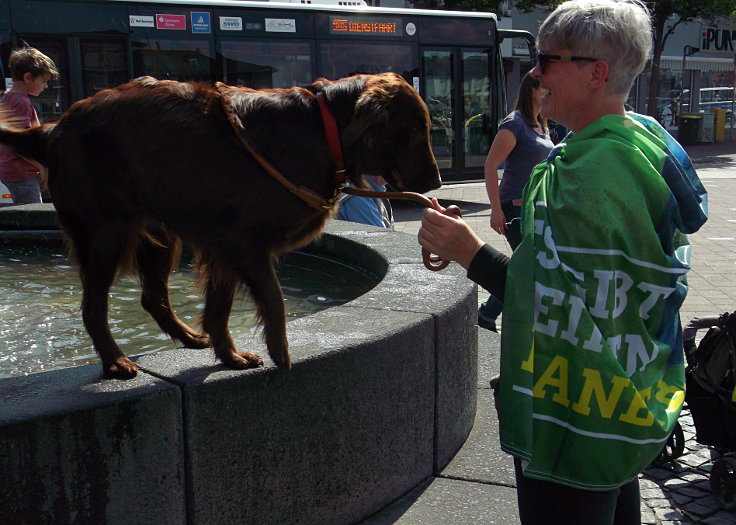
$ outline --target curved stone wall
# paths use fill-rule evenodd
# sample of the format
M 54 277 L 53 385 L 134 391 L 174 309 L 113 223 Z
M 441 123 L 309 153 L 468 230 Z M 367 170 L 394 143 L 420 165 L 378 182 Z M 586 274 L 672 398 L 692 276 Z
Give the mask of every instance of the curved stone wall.
M 465 440 L 473 424 L 476 406 L 477 359 L 476 290 L 456 264 L 439 273 L 424 269 L 416 240 L 412 236 L 333 220 L 324 236 L 308 250 L 355 265 L 384 278 L 373 290 L 350 302 L 288 323 L 292 370 L 278 370 L 269 359 L 259 336 L 238 339 L 238 347 L 264 355 L 266 366 L 256 370 L 232 371 L 219 366 L 210 350 L 179 349 L 143 356 L 137 360 L 144 372 L 132 381 L 101 380 L 98 364 L 0 380 L 0 504 L 5 522 L 21 523 L 292 524 L 351 524 L 366 518 L 444 467 Z

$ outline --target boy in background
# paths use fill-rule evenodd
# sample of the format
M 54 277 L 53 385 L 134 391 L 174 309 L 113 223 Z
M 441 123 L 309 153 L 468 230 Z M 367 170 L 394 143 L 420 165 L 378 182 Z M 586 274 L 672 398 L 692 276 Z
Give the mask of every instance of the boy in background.
M 9 61 L 9 68 L 13 83 L 12 88 L 4 93 L 1 103 L 4 109 L 12 111 L 16 119 L 16 127 L 29 128 L 40 124 L 37 114 L 31 103 L 29 96 L 37 96 L 48 87 L 48 81 L 58 78 L 58 71 L 53 61 L 35 48 L 27 47 L 12 51 Z M 0 179 L 8 188 L 13 198 L 14 204 L 42 203 L 41 192 L 41 175 L 43 167 L 13 153 L 9 149 L 0 146 Z

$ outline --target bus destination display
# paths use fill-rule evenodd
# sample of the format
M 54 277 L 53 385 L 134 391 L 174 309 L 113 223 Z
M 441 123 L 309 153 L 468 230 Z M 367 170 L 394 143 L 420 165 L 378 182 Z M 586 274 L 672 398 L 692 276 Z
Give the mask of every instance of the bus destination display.
M 403 36 L 401 24 L 401 19 L 395 19 L 360 17 L 330 16 L 330 34 L 339 34 L 397 36 Z

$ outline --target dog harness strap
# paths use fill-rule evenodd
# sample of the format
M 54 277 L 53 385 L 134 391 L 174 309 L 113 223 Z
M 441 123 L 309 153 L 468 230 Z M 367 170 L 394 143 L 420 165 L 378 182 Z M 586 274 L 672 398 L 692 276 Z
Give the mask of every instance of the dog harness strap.
M 344 162 L 344 158 L 342 152 L 339 132 L 336 121 L 326 102 L 324 93 L 320 92 L 316 96 L 322 117 L 325 134 L 329 148 L 336 166 L 336 182 L 340 185 L 344 185 L 346 181 Z

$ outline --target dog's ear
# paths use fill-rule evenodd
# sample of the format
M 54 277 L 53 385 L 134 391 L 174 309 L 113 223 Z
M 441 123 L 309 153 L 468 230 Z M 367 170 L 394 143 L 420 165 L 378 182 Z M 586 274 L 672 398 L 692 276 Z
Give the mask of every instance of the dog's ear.
M 350 123 L 343 132 L 342 136 L 343 146 L 349 148 L 361 142 L 364 149 L 371 149 L 375 136 L 373 130 L 377 131 L 384 128 L 388 122 L 388 111 L 377 112 L 366 111 L 358 112 L 357 110 Z
M 375 127 L 377 132 L 388 124 L 390 114 L 389 105 L 393 95 L 381 84 L 367 85 L 357 100 L 353 116 L 348 125 L 343 132 L 342 137 L 344 147 L 348 148 L 360 141 L 364 149 L 370 149 L 376 134 L 368 131 Z
M 332 84 L 333 82 L 325 78 L 321 77 L 312 82 L 308 89 L 308 90 L 315 94 L 326 90 L 328 86 Z

